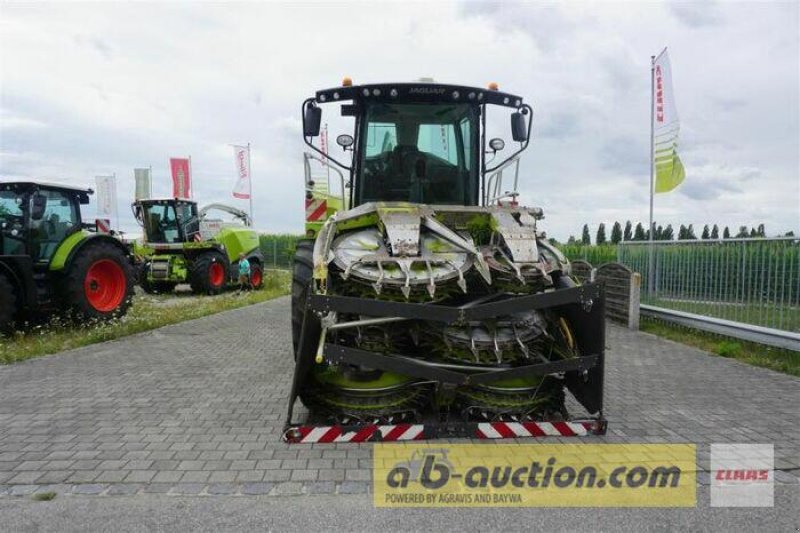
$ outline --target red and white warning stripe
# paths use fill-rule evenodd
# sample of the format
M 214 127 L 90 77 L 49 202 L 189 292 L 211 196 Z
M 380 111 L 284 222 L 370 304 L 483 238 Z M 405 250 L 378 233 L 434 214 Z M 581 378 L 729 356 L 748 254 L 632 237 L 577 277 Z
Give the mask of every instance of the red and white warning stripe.
M 493 439 L 523 437 L 564 436 L 584 436 L 592 432 L 594 422 L 523 422 L 519 423 L 507 422 L 494 422 L 492 423 L 479 423 L 476 433 L 477 438 Z
M 394 425 L 368 425 L 353 431 L 345 431 L 342 426 L 323 426 L 319 427 L 303 426 L 288 429 L 284 436 L 285 441 L 300 443 L 362 442 L 371 440 L 386 441 L 397 441 L 418 440 L 424 438 L 424 426 L 420 424 L 398 424 Z M 376 433 L 380 433 L 380 437 L 376 437 Z
M 306 222 L 315 222 L 324 219 L 327 211 L 327 200 L 312 198 L 310 199 L 306 198 Z
M 96 228 L 99 233 L 111 233 L 110 219 L 102 219 L 98 218 L 96 221 Z

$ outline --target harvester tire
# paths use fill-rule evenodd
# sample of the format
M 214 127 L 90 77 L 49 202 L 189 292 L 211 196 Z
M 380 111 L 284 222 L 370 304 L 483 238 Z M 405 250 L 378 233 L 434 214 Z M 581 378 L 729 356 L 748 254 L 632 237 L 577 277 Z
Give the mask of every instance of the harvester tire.
M 196 293 L 212 295 L 220 293 L 227 283 L 229 274 L 229 267 L 225 257 L 220 252 L 214 251 L 204 253 L 197 258 L 192 266 L 190 274 L 190 282 L 192 290 Z
M 15 291 L 11 282 L 0 272 L 0 333 L 5 333 L 10 328 L 15 316 L 17 308 L 17 300 Z
M 134 276 L 133 269 L 127 257 L 120 248 L 109 242 L 91 243 L 80 249 L 67 268 L 61 298 L 62 306 L 71 312 L 75 318 L 86 320 L 106 320 L 124 315 L 130 306 L 133 294 Z
M 306 310 L 306 302 L 309 289 L 311 285 L 313 272 L 313 252 L 314 240 L 301 240 L 297 244 L 293 262 L 291 304 L 293 352 L 296 360 L 302 325 Z
M 253 261 L 251 264 L 251 270 L 250 279 L 253 289 L 261 289 L 263 286 L 263 281 L 264 271 L 262 266 L 260 263 Z

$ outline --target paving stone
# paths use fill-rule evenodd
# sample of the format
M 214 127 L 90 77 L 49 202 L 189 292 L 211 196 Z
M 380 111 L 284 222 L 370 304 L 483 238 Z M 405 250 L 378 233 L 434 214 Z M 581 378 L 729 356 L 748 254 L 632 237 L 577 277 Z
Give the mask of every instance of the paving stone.
M 311 483 L 306 485 L 307 492 L 312 495 L 319 494 L 331 494 L 335 493 L 336 486 L 334 482 L 330 481 L 322 481 Z
M 265 483 L 261 482 L 259 483 L 247 483 L 242 486 L 241 490 L 242 494 L 251 495 L 262 495 L 270 493 L 275 484 L 271 483 Z
M 216 495 L 226 495 L 235 494 L 237 490 L 237 485 L 230 483 L 213 483 L 208 486 L 207 491 L 209 494 Z
M 303 484 L 298 482 L 284 482 L 276 485 L 275 490 L 275 495 L 280 495 L 284 496 L 289 495 L 298 495 L 303 493 Z
M 363 494 L 368 492 L 368 488 L 369 484 L 365 482 L 351 481 L 344 481 L 339 487 L 338 493 L 343 494 Z
M 107 485 L 101 484 L 79 484 L 72 487 L 72 493 L 76 494 L 85 495 L 94 495 L 101 494 L 105 489 Z
M 362 493 L 370 491 L 372 444 L 339 443 L 286 445 L 279 440 L 294 365 L 290 355 L 289 300 L 281 299 L 216 315 L 104 344 L 99 344 L 2 368 L 0 375 L 0 483 L 0 492 L 21 491 L 27 486 L 109 487 L 109 495 L 139 485 L 138 492 L 165 493 L 180 484 L 211 486 L 221 495 L 231 486 L 262 494 L 283 492 L 301 483 L 304 493 Z M 800 451 L 800 414 L 788 398 L 797 398 L 798 378 L 738 363 L 648 335 L 608 325 L 604 412 L 609 420 L 609 435 L 584 439 L 548 438 L 540 442 L 697 442 L 700 484 L 708 481 L 710 442 L 774 442 L 778 484 L 799 483 Z M 752 396 L 752 390 L 770 390 L 770 394 Z M 580 413 L 573 399 L 568 401 L 569 410 Z M 221 352 L 230 364 L 220 365 Z M 165 352 L 181 354 L 178 358 L 164 356 Z
M 203 483 L 178 483 L 173 486 L 170 491 L 171 494 L 184 495 L 195 495 L 199 494 L 204 490 L 206 485 Z
M 33 494 L 39 487 L 38 485 L 28 484 L 23 485 L 14 485 L 9 488 L 8 494 L 12 496 L 25 496 Z
M 124 483 L 120 484 L 114 484 L 110 485 L 107 494 L 114 496 L 123 496 L 133 495 L 142 490 L 143 485 L 134 483 Z

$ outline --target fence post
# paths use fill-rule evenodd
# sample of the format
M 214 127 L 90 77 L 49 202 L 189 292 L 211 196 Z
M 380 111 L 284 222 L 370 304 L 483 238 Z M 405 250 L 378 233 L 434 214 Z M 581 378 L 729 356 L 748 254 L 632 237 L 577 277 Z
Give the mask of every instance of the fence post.
M 630 278 L 629 304 L 628 317 L 628 328 L 632 330 L 639 330 L 640 314 L 640 298 L 641 278 L 641 274 L 635 271 Z

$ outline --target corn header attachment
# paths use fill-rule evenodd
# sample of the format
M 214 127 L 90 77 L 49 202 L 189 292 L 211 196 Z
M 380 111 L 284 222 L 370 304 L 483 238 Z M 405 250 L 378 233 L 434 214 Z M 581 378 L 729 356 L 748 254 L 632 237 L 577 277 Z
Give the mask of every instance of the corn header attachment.
M 517 206 L 515 189 L 488 203 L 485 187 L 487 172 L 496 190 L 509 160 L 513 163 L 528 143 L 530 109 L 519 98 L 503 93 L 435 84 L 397 84 L 322 91 L 304 104 L 304 130 L 309 138 L 319 126 L 317 102 L 350 98 L 356 104 L 342 109 L 357 117 L 356 138 L 338 140 L 343 147 L 354 147 L 350 175 L 348 204 L 358 207 L 331 213 L 322 224 L 309 229 L 309 240 L 299 243 L 293 272 L 292 317 L 295 369 L 284 439 L 291 442 L 403 440 L 444 436 L 501 437 L 603 433 L 604 297 L 602 287 L 593 283 L 578 286 L 570 276 L 570 262 L 536 230 L 543 210 Z M 521 148 L 506 161 L 488 169 L 484 149 L 485 110 L 487 102 L 512 107 L 512 133 Z M 566 406 L 576 404 L 586 412 L 580 418 L 569 413 Z M 296 419 L 295 408 L 298 397 L 309 411 Z

